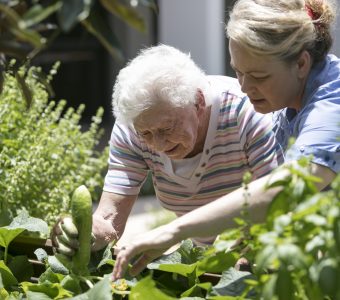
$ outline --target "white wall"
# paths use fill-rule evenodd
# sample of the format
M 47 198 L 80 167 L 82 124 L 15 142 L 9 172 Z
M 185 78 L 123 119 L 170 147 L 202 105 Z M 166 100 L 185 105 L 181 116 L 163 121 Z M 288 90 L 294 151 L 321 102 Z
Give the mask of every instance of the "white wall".
M 185 52 L 190 52 L 193 59 L 207 74 L 219 74 L 221 75 L 225 73 L 225 67 L 226 41 L 224 29 L 225 15 L 224 0 L 159 0 L 158 37 L 159 42 L 176 47 Z
M 339 58 L 340 56 L 340 4 L 338 4 L 338 11 L 336 23 L 334 29 L 333 27 L 333 32 L 334 42 L 331 53 L 336 54 Z

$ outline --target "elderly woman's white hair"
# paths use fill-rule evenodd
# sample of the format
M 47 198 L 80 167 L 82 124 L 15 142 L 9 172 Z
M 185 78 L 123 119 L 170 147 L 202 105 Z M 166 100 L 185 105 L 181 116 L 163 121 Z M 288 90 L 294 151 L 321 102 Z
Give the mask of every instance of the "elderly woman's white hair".
M 194 63 L 189 54 L 186 54 L 173 47 L 165 45 L 159 45 L 142 50 L 139 55 L 129 62 L 126 67 L 121 70 L 116 79 L 113 92 L 112 101 L 114 117 L 121 122 L 130 123 L 142 112 L 162 101 L 166 101 L 176 107 L 183 107 L 189 104 L 195 104 L 196 100 L 197 90 L 200 89 L 204 94 L 208 84 L 205 73 Z

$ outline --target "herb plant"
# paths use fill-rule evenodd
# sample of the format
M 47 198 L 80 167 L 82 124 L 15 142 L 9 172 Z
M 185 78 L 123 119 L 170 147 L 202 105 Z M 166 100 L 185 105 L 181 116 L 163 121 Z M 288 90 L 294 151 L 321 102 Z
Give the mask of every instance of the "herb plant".
M 84 110 L 84 105 L 80 105 L 77 110 L 73 108 L 66 108 L 66 100 L 50 101 L 46 85 L 39 82 L 36 75 L 40 69 L 33 67 L 29 69 L 22 68 L 15 74 L 8 71 L 5 75 L 5 80 L 2 92 L 0 96 L 0 225 L 7 225 L 12 217 L 24 207 L 31 216 L 44 219 L 50 224 L 54 222 L 56 217 L 69 210 L 69 203 L 71 194 L 79 185 L 84 184 L 89 188 L 93 199 L 98 199 L 103 182 L 103 173 L 107 164 L 107 150 L 99 152 L 95 149 L 102 134 L 100 126 L 103 109 L 99 109 L 88 129 L 84 130 L 80 123 L 82 111 Z M 20 82 L 14 77 L 19 75 L 32 95 L 28 98 L 19 86 Z M 47 78 L 48 83 L 52 78 L 53 69 Z

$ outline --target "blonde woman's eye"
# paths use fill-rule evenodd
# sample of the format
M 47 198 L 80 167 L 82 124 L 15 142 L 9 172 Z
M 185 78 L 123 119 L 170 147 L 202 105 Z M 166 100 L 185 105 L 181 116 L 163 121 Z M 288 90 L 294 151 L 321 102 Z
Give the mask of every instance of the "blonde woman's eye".
M 260 81 L 266 80 L 269 76 L 267 76 L 257 77 L 253 76 L 253 79 Z

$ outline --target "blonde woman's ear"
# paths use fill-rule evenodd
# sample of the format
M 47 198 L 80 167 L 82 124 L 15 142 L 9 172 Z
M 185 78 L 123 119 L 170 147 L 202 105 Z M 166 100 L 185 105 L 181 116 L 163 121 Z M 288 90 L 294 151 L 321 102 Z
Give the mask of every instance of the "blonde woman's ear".
M 300 55 L 297 61 L 298 75 L 299 78 L 302 79 L 307 77 L 311 68 L 312 64 L 312 58 L 309 52 L 305 50 L 304 49 Z

